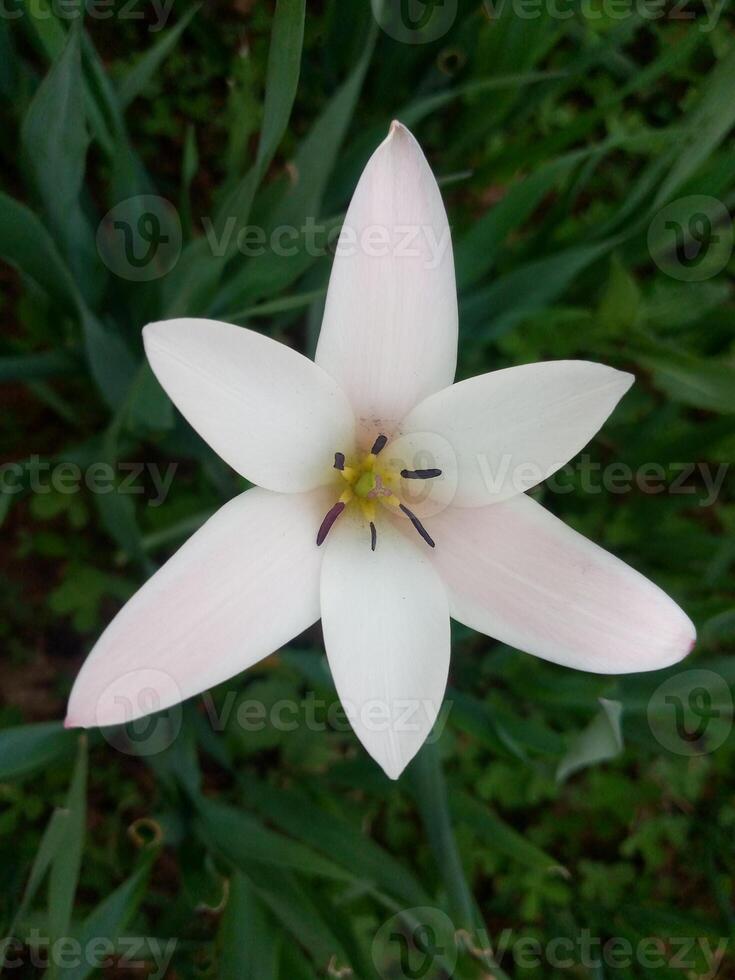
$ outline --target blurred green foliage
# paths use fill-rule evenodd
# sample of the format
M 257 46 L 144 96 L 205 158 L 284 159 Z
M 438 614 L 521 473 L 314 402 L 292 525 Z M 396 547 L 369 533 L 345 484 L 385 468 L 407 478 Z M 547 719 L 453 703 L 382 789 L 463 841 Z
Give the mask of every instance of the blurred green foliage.
M 159 752 L 120 733 L 79 737 L 58 724 L 72 679 L 96 635 L 134 588 L 217 507 L 245 485 L 179 419 L 143 362 L 140 331 L 147 321 L 179 313 L 207 314 L 245 324 L 311 353 L 318 330 L 331 259 L 298 241 L 294 256 L 242 256 L 232 240 L 218 257 L 207 244 L 207 229 L 221 236 L 230 215 L 268 231 L 281 225 L 338 227 L 361 168 L 395 116 L 415 129 L 441 183 L 453 227 L 461 305 L 460 376 L 549 357 L 595 358 L 636 373 L 638 382 L 581 461 L 537 495 L 564 519 L 652 577 L 684 606 L 700 627 L 700 642 L 688 665 L 733 683 L 735 507 L 729 464 L 735 448 L 735 317 L 730 209 L 735 202 L 735 39 L 729 5 L 685 6 L 686 16 L 647 16 L 640 4 L 571 3 L 569 19 L 540 4 L 528 18 L 511 5 L 460 2 L 447 31 L 428 43 L 403 43 L 378 27 L 363 1 L 178 3 L 161 22 L 161 5 L 116 3 L 83 20 L 44 0 L 18 0 L 0 15 L 0 107 L 4 130 L 0 231 L 3 335 L 1 353 L 3 461 L 23 463 L 23 492 L 0 495 L 3 528 L 0 930 L 7 935 L 110 939 L 124 959 L 124 937 L 143 936 L 133 973 L 110 965 L 105 976 L 152 976 L 160 943 L 177 939 L 167 977 L 283 977 L 408 975 L 374 945 L 380 925 L 398 912 L 410 932 L 413 910 L 434 906 L 450 916 L 459 952 L 456 967 L 440 962 L 432 976 L 627 979 L 733 975 L 733 957 L 708 962 L 703 942 L 733 941 L 733 735 L 688 755 L 661 744 L 649 719 L 653 695 L 672 671 L 614 679 L 566 671 L 457 628 L 444 729 L 396 785 L 388 782 L 334 716 L 335 696 L 316 632 L 176 715 L 177 737 Z M 182 251 L 157 279 L 115 274 L 97 237 L 103 215 L 124 201 L 156 194 L 169 200 L 182 230 Z M 504 928 L 516 939 L 662 938 L 668 966 L 520 965 L 508 951 L 497 968 L 482 962 L 489 942 L 497 950 Z M 157 504 L 150 484 L 141 495 L 33 492 L 31 476 L 51 464 L 178 463 L 170 494 Z M 240 724 L 237 709 L 257 701 L 268 709 L 285 699 L 312 708 L 319 723 L 289 731 Z M 639 475 L 652 464 L 663 472 L 663 492 L 638 479 L 625 494 L 592 479 L 599 468 L 618 460 Z M 83 978 L 95 972 L 93 964 L 50 967 L 48 976 Z M 676 937 L 701 941 L 683 956 Z

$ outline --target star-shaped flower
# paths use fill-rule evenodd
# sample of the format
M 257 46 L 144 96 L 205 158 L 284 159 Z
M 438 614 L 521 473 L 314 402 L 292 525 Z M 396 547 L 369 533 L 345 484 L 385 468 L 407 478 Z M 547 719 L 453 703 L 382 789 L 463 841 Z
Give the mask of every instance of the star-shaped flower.
M 437 184 L 417 142 L 405 127 L 395 122 L 363 172 L 347 214 L 332 272 L 315 363 L 288 347 L 247 329 L 205 319 L 176 319 L 145 327 L 145 350 L 156 376 L 187 420 L 227 463 L 257 485 L 224 505 L 132 598 L 104 632 L 80 672 L 70 698 L 67 726 L 88 726 L 122 723 L 176 703 L 224 681 L 278 649 L 321 618 L 327 655 L 338 693 L 358 738 L 389 776 L 396 779 L 427 737 L 444 698 L 450 655 L 450 617 L 513 646 L 566 666 L 602 673 L 645 671 L 669 666 L 690 652 L 696 634 L 689 618 L 659 587 L 555 518 L 525 493 L 577 454 L 598 430 L 632 382 L 633 376 L 596 363 L 560 360 L 499 370 L 456 384 L 457 304 L 450 231 Z

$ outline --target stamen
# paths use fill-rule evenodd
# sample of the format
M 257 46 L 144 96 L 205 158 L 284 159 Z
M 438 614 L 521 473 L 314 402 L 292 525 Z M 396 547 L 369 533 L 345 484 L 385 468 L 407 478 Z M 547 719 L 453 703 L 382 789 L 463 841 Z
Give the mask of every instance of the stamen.
M 429 546 L 433 548 L 435 547 L 435 543 L 417 516 L 402 503 L 398 505 L 400 509 L 408 517 L 416 530 Z
M 373 552 L 376 550 L 377 536 L 377 530 L 375 525 L 371 520 L 370 524 L 371 540 L 371 549 Z
M 345 466 L 345 455 L 340 452 L 336 452 L 334 458 L 334 467 L 336 470 L 343 471 Z
M 371 455 L 378 455 L 386 445 L 388 440 L 387 436 L 380 434 L 376 439 L 371 450 Z
M 331 528 L 337 519 L 346 507 L 346 503 L 340 500 L 331 508 L 325 516 L 319 529 L 316 540 L 317 546 L 320 546 L 324 541 Z
M 427 469 L 410 470 L 404 469 L 400 472 L 401 477 L 405 479 L 412 479 L 421 480 L 430 479 L 438 477 L 442 474 L 442 470 L 437 468 L 431 468 Z

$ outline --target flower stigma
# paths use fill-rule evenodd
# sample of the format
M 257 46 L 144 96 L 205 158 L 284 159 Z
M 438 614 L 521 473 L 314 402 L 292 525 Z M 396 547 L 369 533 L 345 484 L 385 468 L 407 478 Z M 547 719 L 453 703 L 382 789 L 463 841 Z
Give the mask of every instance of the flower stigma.
M 378 502 L 392 512 L 400 511 L 409 519 L 417 532 L 430 547 L 435 548 L 435 543 L 418 517 L 402 503 L 396 492 L 398 481 L 396 474 L 379 465 L 378 457 L 388 442 L 388 437 L 381 433 L 376 439 L 369 453 L 357 459 L 354 465 L 349 465 L 343 452 L 335 452 L 333 468 L 338 471 L 347 485 L 336 502 L 325 515 L 317 534 L 316 542 L 319 547 L 326 538 L 333 525 L 349 504 L 354 503 L 359 505 L 363 518 L 369 524 L 371 549 L 375 552 L 377 544 L 377 532 L 376 519 Z M 415 480 L 433 479 L 441 475 L 442 471 L 436 468 L 411 470 L 405 469 L 400 470 L 400 477 Z

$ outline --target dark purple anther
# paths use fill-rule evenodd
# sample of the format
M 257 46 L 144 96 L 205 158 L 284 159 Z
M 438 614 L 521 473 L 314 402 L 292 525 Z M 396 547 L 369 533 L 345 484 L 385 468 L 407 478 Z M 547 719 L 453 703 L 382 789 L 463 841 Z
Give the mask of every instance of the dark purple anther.
M 433 548 L 435 547 L 435 543 L 417 516 L 404 505 L 400 504 L 399 506 L 400 510 L 406 514 L 419 534 L 426 542 L 429 546 Z
M 323 543 L 333 524 L 340 515 L 346 506 L 344 502 L 338 501 L 328 512 L 324 518 L 318 532 L 316 541 L 317 547 Z
M 345 455 L 340 452 L 336 452 L 334 456 L 334 468 L 339 471 L 343 471 L 345 466 Z
M 371 520 L 370 524 L 371 540 L 371 549 L 373 552 L 376 550 L 377 536 L 377 532 L 375 524 Z
M 408 470 L 406 469 L 401 470 L 400 474 L 402 478 L 407 479 L 424 480 L 438 477 L 442 474 L 442 470 L 437 468 L 431 468 L 427 469 Z
M 386 445 L 388 440 L 387 436 L 380 434 L 376 439 L 370 452 L 374 455 L 378 455 Z

